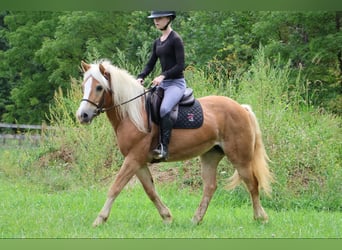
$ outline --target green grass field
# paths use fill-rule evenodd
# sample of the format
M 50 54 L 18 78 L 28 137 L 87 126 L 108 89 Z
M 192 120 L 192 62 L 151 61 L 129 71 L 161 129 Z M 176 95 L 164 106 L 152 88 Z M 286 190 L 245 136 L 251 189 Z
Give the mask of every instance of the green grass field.
M 170 225 L 164 225 L 157 211 L 145 194 L 140 184 L 125 188 L 115 203 L 110 217 L 107 223 L 97 228 L 92 228 L 91 225 L 103 203 L 106 195 L 106 188 L 92 187 L 56 192 L 50 192 L 38 184 L 33 184 L 19 179 L 14 182 L 3 177 L 2 175 L 0 185 L 1 200 L 0 211 L 0 238 L 7 238 L 342 238 L 342 212 L 318 212 L 310 210 L 298 210 L 276 211 L 266 208 L 271 220 L 267 225 L 252 220 L 252 209 L 249 202 L 241 206 L 235 206 L 226 190 L 219 189 L 215 196 L 201 225 L 197 226 L 192 225 L 191 219 L 200 199 L 200 192 L 187 189 L 179 189 L 173 184 L 158 186 L 158 190 L 162 198 L 172 211 L 175 221 Z

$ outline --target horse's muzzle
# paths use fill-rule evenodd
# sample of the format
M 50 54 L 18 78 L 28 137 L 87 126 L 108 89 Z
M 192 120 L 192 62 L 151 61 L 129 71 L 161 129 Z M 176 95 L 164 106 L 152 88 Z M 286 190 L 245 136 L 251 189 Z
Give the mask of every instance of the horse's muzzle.
M 76 114 L 78 121 L 82 124 L 90 124 L 95 116 L 97 116 L 98 112 L 90 111 L 86 111 L 78 110 Z

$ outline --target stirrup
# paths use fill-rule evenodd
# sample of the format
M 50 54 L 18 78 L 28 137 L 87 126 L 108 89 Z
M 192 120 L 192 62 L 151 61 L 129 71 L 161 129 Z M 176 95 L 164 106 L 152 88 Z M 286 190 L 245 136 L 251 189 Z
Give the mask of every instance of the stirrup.
M 167 151 L 163 149 L 165 148 L 164 147 L 162 143 L 160 143 L 158 147 L 159 148 L 154 149 L 153 152 L 153 158 L 157 160 L 164 159 L 166 159 L 168 154 L 167 155 Z

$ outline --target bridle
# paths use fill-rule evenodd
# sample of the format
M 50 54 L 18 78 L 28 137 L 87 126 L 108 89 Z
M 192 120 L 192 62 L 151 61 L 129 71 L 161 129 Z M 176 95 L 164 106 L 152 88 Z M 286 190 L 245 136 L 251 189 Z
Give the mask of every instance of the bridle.
M 85 101 L 91 104 L 96 107 L 94 114 L 94 116 L 98 116 L 100 113 L 104 113 L 107 109 L 107 108 L 102 107 L 104 106 L 104 92 L 103 94 L 99 103 L 99 104 L 96 103 L 88 99 L 81 99 L 81 103 L 83 101 Z M 109 108 L 108 109 L 108 110 L 109 110 L 115 107 L 111 107 Z

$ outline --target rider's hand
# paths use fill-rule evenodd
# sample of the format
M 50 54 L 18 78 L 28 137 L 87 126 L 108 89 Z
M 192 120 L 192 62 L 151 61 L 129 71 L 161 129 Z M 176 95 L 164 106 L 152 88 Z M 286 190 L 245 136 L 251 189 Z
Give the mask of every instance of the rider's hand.
M 155 79 L 151 82 L 155 85 L 159 85 L 165 78 L 165 76 L 163 75 L 159 75 L 158 77 L 154 78 Z

